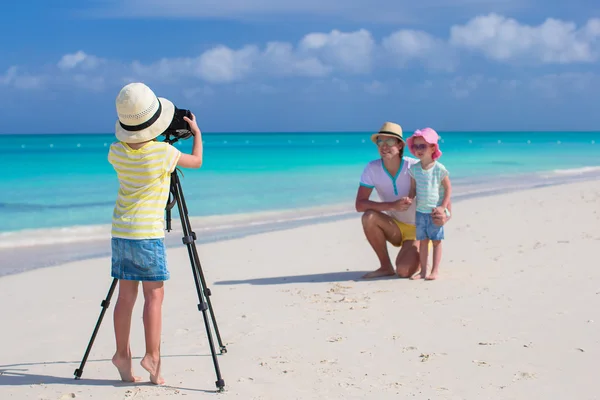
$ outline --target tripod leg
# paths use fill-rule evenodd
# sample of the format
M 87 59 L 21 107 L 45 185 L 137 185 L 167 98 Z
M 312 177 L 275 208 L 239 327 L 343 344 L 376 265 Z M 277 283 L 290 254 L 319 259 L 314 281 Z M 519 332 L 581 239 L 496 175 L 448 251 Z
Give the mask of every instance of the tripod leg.
M 202 284 L 199 280 L 199 272 L 197 266 L 193 261 L 198 257 L 196 251 L 195 244 L 191 235 L 186 235 L 183 240 L 188 248 L 188 252 L 192 266 L 195 283 L 199 301 L 198 310 L 202 312 L 210 347 L 217 378 L 216 384 L 220 391 L 223 391 L 224 385 L 224 380 L 222 379 L 212 336 L 210 329 L 210 323 L 207 314 L 209 307 L 203 296 L 205 290 L 201 289 Z
M 202 274 L 196 247 L 195 242 L 196 237 L 194 232 L 192 232 L 182 191 L 178 178 L 175 171 L 172 175 L 172 189 L 176 199 L 181 220 L 184 237 L 183 242 L 187 247 L 199 300 L 198 309 L 202 312 L 211 351 L 213 361 L 217 377 L 216 385 L 221 393 L 224 389 L 225 383 L 221 376 L 219 365 L 216 355 L 215 347 L 210 329 L 210 323 L 208 319 L 207 312 L 210 308 L 212 319 L 222 353 L 226 351 L 226 347 L 222 344 L 210 302 L 209 296 L 211 291 L 206 289 L 206 285 Z M 207 302 L 203 299 L 205 295 Z
M 196 236 L 192 230 L 187 211 L 187 208 L 180 183 L 175 171 L 172 175 L 172 189 L 177 203 L 184 235 L 183 242 L 188 247 L 190 260 L 194 269 L 195 279 L 199 277 L 203 288 L 203 293 L 206 298 L 211 317 L 212 322 L 220 349 L 221 354 L 227 353 L 227 349 L 222 340 L 221 337 L 210 297 L 212 292 L 207 286 L 195 244 Z
M 193 250 L 192 254 L 190 256 L 194 257 L 195 270 L 199 277 L 204 288 L 203 292 L 206 298 L 206 300 L 217 339 L 220 349 L 221 354 L 227 353 L 226 346 L 223 344 L 218 327 L 210 298 L 211 294 L 210 288 L 207 287 L 205 279 L 202 271 L 200 262 L 199 257 L 196 250 L 195 243 L 192 242 Z M 195 241 L 196 237 L 194 232 L 191 232 L 191 239 L 189 240 Z
M 118 279 L 114 278 L 111 285 L 108 293 L 106 299 L 101 302 L 102 309 L 98 320 L 95 327 L 91 338 L 89 342 L 83 358 L 79 368 L 75 370 L 74 374 L 76 381 L 80 379 L 82 375 L 84 367 L 98 332 L 105 313 L 110 304 L 110 300 L 113 294 L 117 284 Z

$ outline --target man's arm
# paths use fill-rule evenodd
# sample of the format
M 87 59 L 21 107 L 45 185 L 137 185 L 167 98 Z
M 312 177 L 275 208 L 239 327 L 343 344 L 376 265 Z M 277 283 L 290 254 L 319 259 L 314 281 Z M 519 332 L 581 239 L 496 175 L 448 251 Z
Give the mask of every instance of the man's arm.
M 357 212 L 364 212 L 368 210 L 373 210 L 381 212 L 395 209 L 393 210 L 405 211 L 409 206 L 409 204 L 404 205 L 398 203 L 402 202 L 402 199 L 394 202 L 379 202 L 368 200 L 374 188 L 366 187 L 361 185 L 358 190 L 355 203 L 355 207 Z

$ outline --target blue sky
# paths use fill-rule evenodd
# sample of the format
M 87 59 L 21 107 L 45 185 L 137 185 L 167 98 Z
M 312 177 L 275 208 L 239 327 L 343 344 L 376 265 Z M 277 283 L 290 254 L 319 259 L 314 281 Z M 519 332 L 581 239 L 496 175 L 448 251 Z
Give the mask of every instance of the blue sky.
M 430 0 L 414 1 L 394 0 L 92 0 L 35 1 L 21 0 L 0 5 L 0 133 L 112 132 L 116 116 L 113 102 L 121 86 L 132 81 L 144 81 L 160 96 L 171 98 L 178 107 L 193 110 L 203 131 L 372 131 L 388 120 L 398 122 L 408 131 L 428 125 L 440 130 L 600 130 L 600 3 L 589 0 Z

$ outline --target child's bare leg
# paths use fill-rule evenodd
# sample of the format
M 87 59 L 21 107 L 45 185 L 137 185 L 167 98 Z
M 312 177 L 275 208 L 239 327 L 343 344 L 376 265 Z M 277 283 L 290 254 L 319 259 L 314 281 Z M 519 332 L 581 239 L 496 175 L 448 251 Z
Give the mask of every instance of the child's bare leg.
M 116 344 L 116 352 L 112 359 L 113 364 L 117 367 L 122 380 L 126 382 L 134 382 L 142 380 L 133 374 L 130 345 L 130 332 L 132 312 L 137 297 L 139 281 L 119 280 L 119 292 L 113 315 Z
M 420 264 L 421 268 L 420 274 L 415 275 L 410 279 L 421 279 L 426 277 L 427 269 L 428 256 L 429 246 L 429 239 L 420 240 L 419 249 Z
M 160 355 L 160 346 L 162 326 L 162 306 L 164 295 L 164 282 L 160 281 L 143 281 L 143 291 L 145 299 L 143 318 L 145 334 L 146 348 L 146 353 L 141 362 L 142 367 L 146 369 L 150 375 L 150 379 L 152 383 L 161 385 L 165 383 L 164 379 L 162 378 L 160 368 L 161 364 Z
M 431 274 L 425 279 L 429 280 L 433 280 L 437 279 L 438 275 L 438 271 L 442 256 L 442 241 L 436 240 L 435 240 L 431 243 L 433 243 L 433 264 Z

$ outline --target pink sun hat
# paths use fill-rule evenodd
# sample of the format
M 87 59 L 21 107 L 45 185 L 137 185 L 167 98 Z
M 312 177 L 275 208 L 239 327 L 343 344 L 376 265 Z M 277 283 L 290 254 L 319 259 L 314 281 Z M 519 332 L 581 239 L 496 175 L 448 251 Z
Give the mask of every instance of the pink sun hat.
M 435 130 L 428 127 L 420 130 L 416 130 L 412 136 L 407 139 L 407 144 L 412 154 L 415 155 L 415 154 L 412 148 L 413 147 L 414 139 L 418 137 L 421 137 L 429 144 L 435 145 L 435 149 L 432 155 L 432 159 L 438 159 L 442 154 L 438 144 L 439 136 Z

